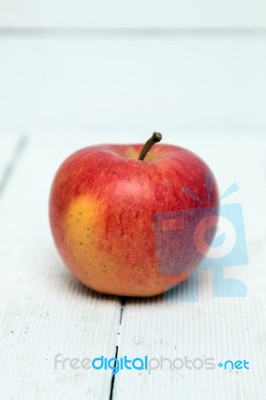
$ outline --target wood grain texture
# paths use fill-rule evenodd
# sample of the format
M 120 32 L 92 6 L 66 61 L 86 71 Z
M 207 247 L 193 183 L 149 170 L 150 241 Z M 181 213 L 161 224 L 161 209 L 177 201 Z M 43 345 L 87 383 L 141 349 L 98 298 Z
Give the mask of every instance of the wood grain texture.
M 131 358 L 148 356 L 150 358 L 156 357 L 189 359 L 215 357 L 216 368 L 212 370 L 183 368 L 170 370 L 169 364 L 166 360 L 164 369 L 151 371 L 122 370 L 115 377 L 114 396 L 115 400 L 136 398 L 142 400 L 149 398 L 173 400 L 177 398 L 187 399 L 247 400 L 253 397 L 262 400 L 265 396 L 264 390 L 266 382 L 265 351 L 266 301 L 265 297 L 266 275 L 264 264 L 266 253 L 266 232 L 265 223 L 259 223 L 266 220 L 265 208 L 266 192 L 265 186 L 266 176 L 266 167 L 264 154 L 266 149 L 266 141 L 264 136 L 227 135 L 212 137 L 201 135 L 200 139 L 196 136 L 180 137 L 181 144 L 190 148 L 202 155 L 210 164 L 215 172 L 222 193 L 234 182 L 238 183 L 240 190 L 221 202 L 226 204 L 240 202 L 243 208 L 249 256 L 248 266 L 228 267 L 223 270 L 224 279 L 239 279 L 247 286 L 247 297 L 213 297 L 213 271 L 204 270 L 199 273 L 199 298 L 196 302 L 183 300 L 181 286 L 172 291 L 172 297 L 159 297 L 155 299 L 141 300 L 128 299 L 124 306 L 119 345 L 118 358 L 126 355 Z M 245 359 L 250 361 L 250 370 L 233 371 L 220 369 L 217 364 L 228 359 L 236 360 Z M 184 287 L 183 294 L 191 290 L 192 283 Z
M 199 275 L 199 300 L 195 302 L 182 301 L 181 286 L 174 291 L 172 301 L 167 301 L 163 296 L 147 300 L 127 299 L 120 319 L 120 299 L 95 294 L 77 282 L 64 267 L 56 253 L 49 230 L 47 215 L 47 204 L 50 185 L 55 171 L 64 158 L 78 148 L 102 142 L 132 142 L 119 133 L 108 135 L 103 133 L 93 137 L 89 134 L 42 136 L 30 137 L 18 161 L 8 185 L 0 199 L 0 377 L 2 397 L 19 399 L 63 399 L 84 398 L 101 400 L 109 398 L 111 383 L 111 371 L 64 370 L 54 370 L 54 356 L 60 352 L 65 357 L 114 357 L 118 345 L 118 357 L 126 355 L 130 358 L 145 356 L 154 357 L 183 358 L 214 357 L 217 362 L 227 359 L 247 359 L 250 363 L 250 370 L 226 371 L 219 369 L 211 370 L 167 369 L 150 371 L 120 371 L 115 377 L 113 384 L 113 400 L 128 399 L 191 399 L 244 400 L 252 398 L 263 400 L 265 384 L 265 285 L 266 277 L 264 264 L 266 230 L 265 226 L 266 172 L 265 156 L 266 142 L 264 135 L 225 134 L 164 134 L 163 141 L 189 148 L 203 158 L 213 170 L 218 181 L 221 195 L 235 181 L 240 190 L 224 199 L 223 204 L 242 203 L 249 256 L 248 266 L 224 267 L 224 279 L 239 279 L 247 286 L 247 297 L 218 298 L 212 296 L 213 284 L 212 271 L 201 271 Z M 143 142 L 143 132 L 137 132 L 134 141 Z M 187 285 L 182 293 L 191 289 Z M 1 143 L 6 143 L 1 135 Z
M 102 354 L 111 357 L 115 355 L 115 344 L 120 315 L 120 303 L 118 299 L 93 293 L 82 285 L 68 273 L 55 251 L 48 225 L 48 195 L 52 178 L 58 165 L 66 155 L 72 151 L 79 142 L 74 140 L 67 145 L 51 138 L 45 142 L 30 140 L 0 201 L 0 349 L 1 353 L 0 366 L 1 397 L 5 398 L 26 399 L 47 398 L 70 399 L 77 398 L 108 399 L 111 385 L 111 371 L 79 370 L 59 367 L 55 371 L 54 358 L 60 352 L 64 358 L 92 358 Z M 6 143 L 2 136 L 1 142 Z
M 177 1 L 171 0 L 162 1 L 154 0 L 127 2 L 120 0 L 109 2 L 105 0 L 96 1 L 76 0 L 49 0 L 45 2 L 29 0 L 20 1 L 16 0 L 2 0 L 0 4 L 0 25 L 6 27 L 35 27 L 39 26 L 48 27 L 118 27 L 122 28 L 129 27 L 190 27 L 266 27 L 265 1 L 261 0 L 228 0 L 224 1 L 198 0 Z

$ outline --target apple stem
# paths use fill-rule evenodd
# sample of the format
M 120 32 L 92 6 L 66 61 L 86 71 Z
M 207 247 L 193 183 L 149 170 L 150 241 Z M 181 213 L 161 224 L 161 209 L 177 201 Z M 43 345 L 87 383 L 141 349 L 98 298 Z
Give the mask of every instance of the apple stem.
M 155 143 L 160 142 L 162 138 L 162 134 L 158 132 L 154 132 L 151 138 L 147 141 L 142 149 L 140 154 L 138 158 L 138 160 L 144 160 L 145 157 L 148 152 Z

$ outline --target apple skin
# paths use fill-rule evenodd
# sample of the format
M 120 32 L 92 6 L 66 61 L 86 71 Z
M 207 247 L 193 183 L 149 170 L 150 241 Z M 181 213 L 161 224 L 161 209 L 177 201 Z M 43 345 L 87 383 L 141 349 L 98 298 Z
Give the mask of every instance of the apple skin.
M 143 161 L 137 160 L 143 145 L 115 145 L 92 146 L 77 151 L 66 159 L 57 171 L 51 189 L 49 205 L 49 215 L 52 234 L 57 248 L 65 264 L 79 280 L 92 289 L 107 294 L 127 296 L 148 296 L 157 295 L 185 280 L 200 262 L 202 257 L 194 250 L 191 237 L 188 242 L 176 243 L 175 249 L 168 252 L 168 258 L 172 259 L 186 247 L 192 261 L 189 268 L 161 273 L 158 267 L 153 221 L 153 217 L 156 213 L 199 208 L 199 203 L 195 198 L 184 193 L 183 188 L 188 187 L 201 200 L 200 207 L 213 207 L 214 218 L 217 218 L 218 202 L 218 192 L 216 183 L 213 178 L 211 189 L 208 194 L 206 188 L 206 178 L 211 172 L 207 165 L 197 156 L 188 150 L 173 145 L 157 144 L 151 148 Z

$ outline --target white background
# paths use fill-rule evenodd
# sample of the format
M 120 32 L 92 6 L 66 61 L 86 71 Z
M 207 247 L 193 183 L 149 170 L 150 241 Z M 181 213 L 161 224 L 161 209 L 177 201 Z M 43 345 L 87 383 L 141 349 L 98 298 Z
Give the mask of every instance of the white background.
M 29 0 L 21 2 L 0 0 L 0 132 L 48 133 L 85 132 L 92 136 L 118 133 L 129 141 L 135 133 L 140 132 L 144 135 L 158 129 L 166 133 L 194 132 L 213 133 L 218 131 L 243 132 L 265 132 L 266 124 L 266 6 L 264 0 L 224 1 L 197 0 L 181 1 L 105 1 L 70 1 L 48 0 L 44 2 Z
M 1 398 L 20 400 L 87 399 L 108 400 L 112 391 L 114 400 L 149 399 L 220 400 L 265 399 L 265 315 L 265 265 L 266 139 L 266 3 L 262 0 L 234 0 L 142 1 L 28 0 L 20 1 L 0 0 L 0 376 Z M 78 283 L 66 269 L 56 252 L 49 229 L 47 213 L 49 191 L 55 171 L 64 158 L 79 147 L 104 142 L 144 142 L 154 129 L 164 134 L 164 141 L 186 147 L 196 152 L 210 165 L 216 175 L 221 194 L 235 181 L 241 189 L 225 201 L 242 203 L 249 258 L 249 265 L 224 269 L 224 279 L 240 279 L 247 286 L 248 294 L 242 298 L 213 298 L 212 271 L 200 271 L 199 302 L 166 301 L 162 296 L 150 299 L 128 299 L 123 307 L 121 324 L 121 299 L 96 294 Z M 151 374 L 135 371 L 119 372 L 112 388 L 111 371 L 54 370 L 54 356 L 60 352 L 65 357 L 114 357 L 117 345 L 119 356 L 185 358 L 214 357 L 216 361 L 247 359 L 251 367 L 250 371 L 197 370 L 155 371 Z

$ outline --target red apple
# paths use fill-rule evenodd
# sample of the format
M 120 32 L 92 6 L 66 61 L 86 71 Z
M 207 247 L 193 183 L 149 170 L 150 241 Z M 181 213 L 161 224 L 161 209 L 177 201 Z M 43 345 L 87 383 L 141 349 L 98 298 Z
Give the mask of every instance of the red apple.
M 207 191 L 206 184 L 206 177 L 211 175 L 210 169 L 199 157 L 187 150 L 173 145 L 153 144 L 161 139 L 160 134 L 154 133 L 143 149 L 142 144 L 122 145 L 96 145 L 79 150 L 67 158 L 56 173 L 51 189 L 49 211 L 51 229 L 58 250 L 64 262 L 76 277 L 89 287 L 103 293 L 130 296 L 147 296 L 156 295 L 185 280 L 200 262 L 208 248 L 207 244 L 200 255 L 195 243 L 192 230 L 194 214 L 195 220 L 199 218 L 198 210 L 207 210 L 204 215 L 210 216 L 217 222 L 218 196 L 217 186 L 213 178 L 211 187 Z M 175 218 L 175 213 L 187 209 L 192 223 L 188 229 L 179 225 L 182 218 Z M 208 227 L 208 217 L 197 231 L 197 235 L 204 236 Z M 209 244 L 214 234 L 214 230 L 209 236 Z M 179 237 L 174 235 L 178 229 Z M 161 231 L 158 226 L 161 222 Z

